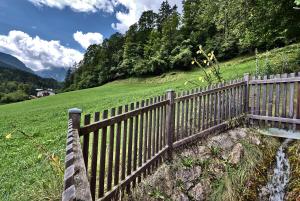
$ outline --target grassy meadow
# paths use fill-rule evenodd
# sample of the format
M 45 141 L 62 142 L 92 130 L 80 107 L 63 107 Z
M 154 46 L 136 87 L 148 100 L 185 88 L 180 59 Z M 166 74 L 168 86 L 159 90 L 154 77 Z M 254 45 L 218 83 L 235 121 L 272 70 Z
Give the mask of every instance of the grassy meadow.
M 71 92 L 64 93 L 49 97 L 0 106 L 0 196 L 0 200 L 60 200 L 62 185 L 63 173 L 59 171 L 48 157 L 59 156 L 58 161 L 63 165 L 65 153 L 65 145 L 67 125 L 67 109 L 74 107 L 82 108 L 83 113 L 92 113 L 96 111 L 100 111 L 135 101 L 144 99 L 151 96 L 162 94 L 168 89 L 173 89 L 177 91 L 196 87 L 191 84 L 184 85 L 187 80 L 197 80 L 204 73 L 196 69 L 194 71 L 182 72 L 175 71 L 159 76 L 144 78 L 133 78 L 122 80 L 112 82 L 99 87 Z M 243 73 L 251 73 L 255 72 L 255 56 L 245 56 L 233 60 L 221 63 L 221 70 L 223 78 L 226 80 L 243 77 Z M 286 55 L 289 61 L 295 59 L 300 49 L 300 44 L 293 45 L 271 51 L 270 61 L 274 63 L 279 63 L 282 55 Z

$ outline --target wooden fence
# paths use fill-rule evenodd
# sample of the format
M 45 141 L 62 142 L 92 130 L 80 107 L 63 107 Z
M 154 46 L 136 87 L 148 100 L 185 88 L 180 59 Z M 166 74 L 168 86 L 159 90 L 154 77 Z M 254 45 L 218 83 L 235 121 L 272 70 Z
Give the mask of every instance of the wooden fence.
M 300 89 L 299 85 L 300 81 L 300 73 L 296 76 L 294 72 L 290 74 L 282 74 L 261 77 L 253 77 L 249 82 L 250 98 L 249 96 L 250 104 L 250 110 L 248 115 L 251 124 L 262 127 L 262 126 L 283 128 L 291 130 L 295 130 L 300 122 L 300 110 L 299 106 L 300 98 Z
M 92 115 L 87 113 L 84 117 L 84 125 L 80 127 L 80 115 L 69 113 L 74 124 L 73 129 L 79 131 L 79 135 L 82 139 L 82 153 L 89 185 L 85 188 L 90 191 L 93 200 L 110 200 L 119 196 L 133 188 L 145 177 L 150 174 L 165 160 L 171 160 L 173 149 L 192 142 L 209 134 L 223 131 L 228 128 L 229 122 L 234 118 L 244 117 L 250 109 L 249 119 L 251 124 L 262 126 L 262 122 L 276 124 L 280 122 L 294 126 L 300 123 L 298 102 L 299 96 L 295 88 L 300 79 L 293 74 L 286 76 L 285 74 L 275 78 L 266 79 L 254 78 L 250 80 L 248 75 L 241 79 L 184 92 L 176 94 L 172 89 L 164 95 L 123 106 L 101 112 L 95 112 L 92 119 Z M 287 114 L 285 102 L 289 102 Z M 277 97 L 282 94 L 282 98 Z M 294 111 L 296 107 L 298 112 Z

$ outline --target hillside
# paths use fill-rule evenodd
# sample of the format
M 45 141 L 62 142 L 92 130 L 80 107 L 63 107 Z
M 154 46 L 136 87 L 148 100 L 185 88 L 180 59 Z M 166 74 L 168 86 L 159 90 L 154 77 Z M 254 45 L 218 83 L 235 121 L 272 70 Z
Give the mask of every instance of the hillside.
M 13 68 L 7 68 L 0 63 L 0 103 L 8 103 L 21 101 L 29 99 L 29 95 L 36 95 L 35 88 L 49 88 L 56 89 L 60 88 L 60 84 L 54 79 L 42 78 L 37 75 L 33 74 L 29 72 Z
M 115 81 L 99 87 L 59 94 L 55 96 L 32 100 L 0 106 L 0 149 L 5 151 L 0 152 L 0 200 L 59 200 L 61 194 L 63 175 L 55 170 L 54 166 L 50 165 L 49 159 L 52 154 L 58 155 L 60 163 L 64 161 L 67 120 L 67 110 L 73 107 L 77 107 L 82 109 L 84 113 L 94 112 L 126 104 L 152 96 L 165 93 L 166 89 L 174 89 L 177 91 L 190 88 L 194 88 L 196 86 L 184 83 L 189 80 L 195 80 L 204 75 L 202 71 L 195 69 L 196 70 L 183 72 L 179 71 L 175 71 L 158 76 L 143 78 L 133 78 Z M 299 55 L 300 44 L 295 44 L 283 48 L 270 51 L 268 57 L 270 64 L 275 71 L 282 72 L 299 71 Z M 246 73 L 255 73 L 255 56 L 245 56 L 221 63 L 221 72 L 225 80 L 236 78 L 240 78 Z M 266 54 L 260 54 L 260 72 L 264 72 L 264 63 Z M 282 68 L 282 55 L 284 55 L 290 65 Z M 47 150 L 47 153 L 42 152 L 40 146 Z M 203 86 L 207 84 L 203 82 L 198 83 Z M 27 137 L 23 134 L 21 132 L 25 133 Z
M 31 73 L 34 73 L 30 68 L 26 67 L 26 65 L 18 59 L 15 57 L 9 54 L 4 53 L 0 52 L 0 68 L 5 68 L 16 69 Z

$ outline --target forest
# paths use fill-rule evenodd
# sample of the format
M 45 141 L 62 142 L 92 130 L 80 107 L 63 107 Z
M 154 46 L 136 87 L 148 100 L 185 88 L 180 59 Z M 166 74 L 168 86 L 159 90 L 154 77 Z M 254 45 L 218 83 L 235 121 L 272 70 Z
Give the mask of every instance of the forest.
M 47 88 L 58 89 L 62 86 L 56 80 L 47 78 L 42 78 L 34 74 L 17 69 L 4 68 L 0 66 L 0 104 L 16 102 L 30 99 L 30 95 L 36 95 L 36 88 Z
M 220 62 L 241 55 L 254 54 L 255 49 L 263 51 L 300 41 L 300 11 L 292 8 L 298 3 L 293 0 L 230 0 L 226 1 L 218 0 L 214 1 L 208 0 L 184 0 L 183 5 L 183 13 L 179 13 L 176 6 L 171 7 L 168 1 L 163 1 L 158 12 L 150 11 L 144 11 L 137 23 L 133 24 L 125 34 L 116 33 L 99 45 L 91 45 L 84 54 L 83 60 L 73 66 L 67 73 L 65 84 L 66 91 L 98 86 L 113 80 L 135 76 L 144 76 L 157 75 L 172 70 L 189 70 L 193 68 L 191 61 L 197 56 L 196 52 L 201 44 L 206 51 L 213 51 Z

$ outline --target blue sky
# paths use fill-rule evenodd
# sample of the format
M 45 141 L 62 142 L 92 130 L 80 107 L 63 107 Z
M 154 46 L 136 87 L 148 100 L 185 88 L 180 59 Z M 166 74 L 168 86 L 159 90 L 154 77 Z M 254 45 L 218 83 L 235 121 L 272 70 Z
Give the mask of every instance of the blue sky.
M 129 26 L 136 22 L 143 11 L 150 10 L 158 11 L 160 5 L 163 0 L 0 0 L 0 51 L 14 55 L 26 64 L 30 68 L 37 70 L 48 69 L 54 67 L 62 67 L 67 68 L 73 65 L 74 62 L 78 62 L 82 59 L 85 49 L 92 44 L 100 44 L 104 38 L 108 38 L 113 33 L 117 32 L 125 33 Z M 182 9 L 181 0 L 169 0 L 171 5 L 178 4 L 180 13 Z

